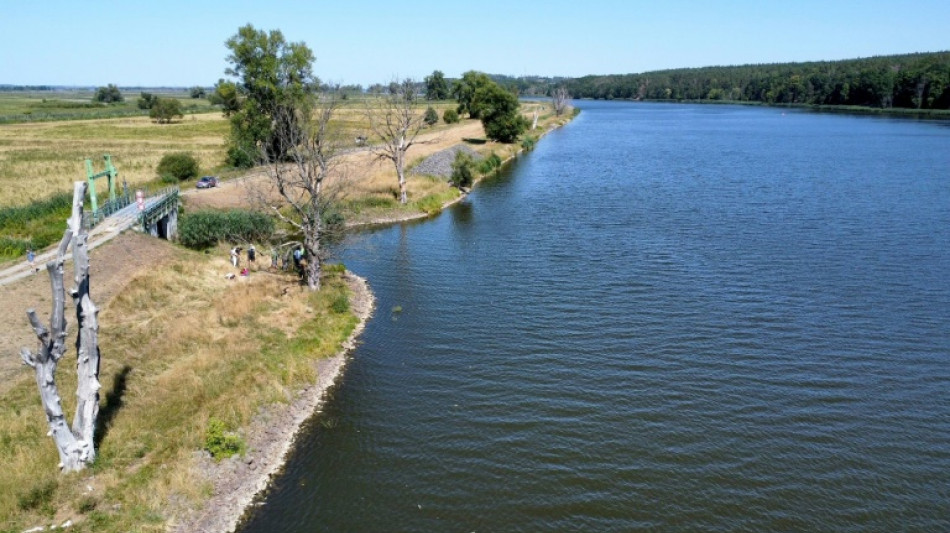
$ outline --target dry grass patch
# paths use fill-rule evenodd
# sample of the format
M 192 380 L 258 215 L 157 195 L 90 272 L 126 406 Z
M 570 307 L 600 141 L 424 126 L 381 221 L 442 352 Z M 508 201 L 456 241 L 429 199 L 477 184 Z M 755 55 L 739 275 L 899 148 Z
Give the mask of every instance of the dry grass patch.
M 185 510 L 200 504 L 211 492 L 198 469 L 209 420 L 216 417 L 235 429 L 246 425 L 264 404 L 289 401 L 294 391 L 315 379 L 314 360 L 333 354 L 357 322 L 351 312 L 332 305 L 349 292 L 338 275 L 328 276 L 320 293 L 310 294 L 293 277 L 254 271 L 249 278 L 225 279 L 224 274 L 232 270 L 224 252 L 211 256 L 183 251 L 172 266 L 137 277 L 100 314 L 103 359 L 99 459 L 90 471 L 62 476 L 56 471 L 57 453 L 48 436 L 33 380 L 23 379 L 0 399 L 0 517 L 0 531 L 26 529 L 33 526 L 74 520 L 74 531 L 162 531 Z M 65 359 L 58 375 L 67 414 L 74 408 L 74 373 Z
M 84 158 L 91 158 L 100 171 L 103 154 L 110 153 L 121 178 L 133 186 L 156 179 L 155 168 L 163 155 L 175 151 L 189 151 L 194 153 L 203 169 L 211 170 L 221 165 L 224 159 L 225 138 L 229 130 L 229 123 L 219 113 L 190 115 L 180 122 L 160 125 L 145 117 L 2 125 L 0 129 L 0 205 L 22 205 L 71 188 L 72 182 L 85 178 Z

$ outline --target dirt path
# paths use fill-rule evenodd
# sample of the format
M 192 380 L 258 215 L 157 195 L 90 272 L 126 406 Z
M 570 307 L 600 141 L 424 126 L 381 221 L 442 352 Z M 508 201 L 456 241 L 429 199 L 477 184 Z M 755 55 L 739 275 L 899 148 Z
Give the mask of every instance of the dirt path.
M 266 171 L 254 170 L 244 177 L 223 182 L 217 188 L 198 190 L 186 194 L 187 207 L 195 209 L 207 208 L 222 209 L 248 207 L 248 188 L 253 186 L 257 181 L 266 179 Z M 447 129 L 420 135 L 416 145 L 410 148 L 408 154 L 409 160 L 425 157 L 461 142 L 465 138 L 484 138 L 484 129 L 479 121 L 467 121 Z M 384 174 L 391 174 L 392 183 L 395 184 L 395 170 L 390 163 L 375 160 L 373 154 L 367 149 L 349 153 L 343 157 L 351 175 L 349 184 L 358 189 L 366 187 L 366 183 L 376 180 L 385 179 Z
M 32 379 L 32 373 L 25 370 L 19 355 L 21 347 L 36 349 L 37 340 L 26 317 L 27 308 L 35 308 L 43 321 L 47 323 L 52 300 L 48 273 L 43 269 L 38 273 L 10 284 L 0 286 L 0 307 L 5 315 L 5 320 L 0 321 L 0 395 L 7 391 L 12 383 L 21 379 Z M 141 270 L 161 268 L 165 261 L 174 257 L 175 247 L 166 241 L 138 233 L 129 231 L 92 250 L 90 254 L 90 277 L 92 298 L 101 309 Z M 71 336 L 75 334 L 75 319 L 67 310 L 67 318 Z M 71 261 L 66 266 L 67 290 L 72 276 Z M 71 306 L 71 300 L 67 299 L 67 307 Z

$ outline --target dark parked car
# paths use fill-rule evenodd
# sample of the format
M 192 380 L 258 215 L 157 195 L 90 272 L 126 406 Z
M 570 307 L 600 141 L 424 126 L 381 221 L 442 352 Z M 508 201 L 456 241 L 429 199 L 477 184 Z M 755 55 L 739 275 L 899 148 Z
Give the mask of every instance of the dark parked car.
M 210 176 L 204 176 L 199 179 L 196 184 L 196 187 L 200 189 L 205 188 L 210 188 L 218 186 L 218 181 L 216 177 Z

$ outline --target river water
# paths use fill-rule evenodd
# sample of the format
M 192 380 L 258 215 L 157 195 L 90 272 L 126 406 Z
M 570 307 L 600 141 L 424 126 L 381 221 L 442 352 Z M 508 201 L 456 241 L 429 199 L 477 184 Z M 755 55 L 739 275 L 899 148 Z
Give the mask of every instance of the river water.
M 354 237 L 344 257 L 348 267 L 370 280 L 378 308 L 323 414 L 307 424 L 284 473 L 242 532 L 773 531 L 950 531 L 950 123 L 747 107 L 581 102 L 582 115 L 476 189 L 465 202 L 428 221 L 378 230 Z

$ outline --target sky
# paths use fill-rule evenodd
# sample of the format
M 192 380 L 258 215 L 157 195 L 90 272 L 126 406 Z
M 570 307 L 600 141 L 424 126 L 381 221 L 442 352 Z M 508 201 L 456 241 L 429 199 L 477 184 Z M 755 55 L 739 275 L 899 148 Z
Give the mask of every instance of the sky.
M 0 0 L 0 84 L 31 85 L 182 87 L 214 85 L 228 67 L 225 41 L 247 23 L 264 30 L 280 29 L 287 41 L 306 43 L 316 57 L 314 72 L 325 82 L 368 85 L 406 78 L 420 80 L 438 69 L 451 78 L 474 69 L 493 74 L 559 76 L 638 73 L 671 68 L 846 59 L 869 56 L 950 50 L 950 0 L 918 0 L 914 2 L 834 0 L 718 0 L 603 0 L 543 1 L 285 0 L 251 1 L 156 0 L 135 2 L 91 0 Z

